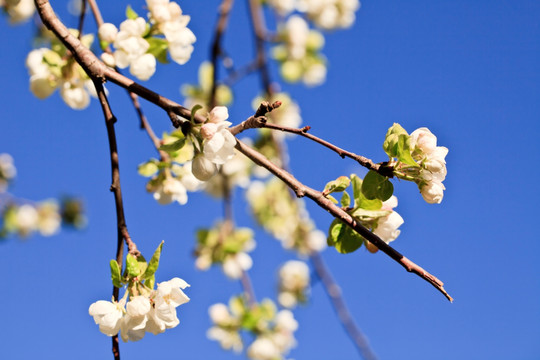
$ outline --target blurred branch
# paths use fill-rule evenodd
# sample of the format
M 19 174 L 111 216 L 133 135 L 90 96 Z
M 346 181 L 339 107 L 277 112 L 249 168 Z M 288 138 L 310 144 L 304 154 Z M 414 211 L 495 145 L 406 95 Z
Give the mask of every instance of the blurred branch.
M 78 39 L 81 40 L 83 31 L 85 15 L 86 15 L 86 10 L 87 4 L 86 0 L 81 0 L 81 8 L 79 20 L 78 29 Z
M 213 73 L 212 84 L 209 102 L 209 108 L 211 109 L 216 106 L 216 99 L 217 83 L 219 68 L 218 63 L 218 59 L 222 53 L 221 41 L 227 26 L 230 12 L 233 6 L 234 0 L 223 0 L 218 10 L 219 16 L 215 32 L 211 50 L 211 60 L 213 68 Z
M 315 251 L 310 257 L 315 269 L 317 275 L 321 281 L 326 292 L 332 303 L 334 309 L 339 319 L 347 333 L 356 346 L 362 357 L 367 360 L 376 360 L 377 358 L 370 346 L 365 336 L 355 323 L 344 301 L 340 287 L 333 278 L 324 262 L 322 256 Z

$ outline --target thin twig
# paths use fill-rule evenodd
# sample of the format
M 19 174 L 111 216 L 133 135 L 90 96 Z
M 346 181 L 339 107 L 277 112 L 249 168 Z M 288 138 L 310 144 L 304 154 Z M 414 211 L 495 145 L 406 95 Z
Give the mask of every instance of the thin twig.
M 377 358 L 372 349 L 371 349 L 366 337 L 358 327 L 348 309 L 343 298 L 341 290 L 333 278 L 323 260 L 322 256 L 318 252 L 313 252 L 310 257 L 317 275 L 320 279 L 327 294 L 331 301 L 335 311 L 346 332 L 356 346 L 361 356 L 367 360 L 376 360 Z
M 219 7 L 219 16 L 217 24 L 211 49 L 211 60 L 213 68 L 213 73 L 211 90 L 209 102 L 209 108 L 211 109 L 216 106 L 216 99 L 218 72 L 219 72 L 218 59 L 222 53 L 221 44 L 222 39 L 228 23 L 229 15 L 233 5 L 234 1 L 232 0 L 224 0 Z
M 81 8 L 79 20 L 78 29 L 78 39 L 81 40 L 83 31 L 84 21 L 86 13 L 86 9 L 87 5 L 86 0 L 82 0 L 81 3 Z
M 267 120 L 264 116 L 260 115 L 251 117 L 230 129 L 233 134 L 236 135 L 247 129 L 256 128 L 264 128 L 291 133 L 304 137 L 324 146 L 337 153 L 342 158 L 348 157 L 356 161 L 361 165 L 370 170 L 376 171 L 382 175 L 390 178 L 393 177 L 392 167 L 385 166 L 385 163 L 374 163 L 372 160 L 365 157 L 343 149 L 325 140 L 313 135 L 308 132 L 311 128 L 309 125 L 302 128 L 293 128 L 270 123 Z

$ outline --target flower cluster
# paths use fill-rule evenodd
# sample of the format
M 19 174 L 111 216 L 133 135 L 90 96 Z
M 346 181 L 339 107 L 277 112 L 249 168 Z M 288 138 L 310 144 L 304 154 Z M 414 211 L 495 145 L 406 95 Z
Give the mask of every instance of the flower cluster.
M 126 304 L 127 294 L 118 302 L 113 300 L 112 302 L 101 300 L 94 303 L 89 307 L 89 314 L 93 317 L 101 332 L 108 336 L 115 336 L 120 330 L 122 341 L 140 341 L 148 331 L 155 335 L 177 326 L 179 322 L 176 311 L 177 306 L 187 303 L 190 299 L 182 290 L 190 285 L 180 278 L 174 278 L 158 284 L 157 289 L 142 295 L 131 296 Z
M 357 0 L 298 0 L 297 9 L 302 12 L 306 13 L 309 19 L 313 21 L 315 25 L 323 29 L 328 30 L 343 28 L 349 28 L 355 22 L 355 12 L 360 8 L 360 2 Z
M 441 146 L 437 146 L 437 139 L 428 128 L 423 127 L 416 130 L 411 134 L 411 139 L 412 157 L 419 163 L 422 168 L 420 173 L 420 177 L 417 181 L 418 186 L 425 201 L 429 203 L 440 203 L 443 198 L 445 187 L 442 183 L 445 178 L 447 173 L 445 157 L 448 153 L 448 148 Z
M 51 49 L 47 48 L 41 48 L 33 50 L 27 55 L 26 64 L 30 77 L 30 90 L 38 99 L 44 99 L 50 96 L 56 89 L 60 89 L 60 94 L 65 103 L 71 108 L 79 110 L 85 109 L 90 104 L 90 95 L 96 97 L 96 91 L 92 82 L 84 71 L 67 52 L 64 46 L 57 40 L 52 40 Z M 86 35 L 82 37 L 81 41 L 84 46 L 89 47 L 93 41 L 93 35 Z M 78 30 L 69 30 L 76 36 Z
M 306 85 L 311 86 L 319 85 L 325 81 L 327 69 L 326 71 L 325 59 L 319 52 L 324 44 L 324 37 L 317 30 L 310 30 L 306 21 L 298 15 L 292 15 L 287 21 L 280 31 L 280 37 L 284 45 L 279 45 L 273 48 L 273 57 L 281 63 L 280 70 L 281 74 L 286 81 L 293 82 L 303 81 Z
M 3 8 L 10 18 L 10 22 L 14 24 L 26 21 L 34 14 L 35 10 L 34 0 L 0 0 L 0 8 Z
M 194 177 L 192 173 L 192 162 L 190 161 L 193 157 L 194 152 L 193 145 L 187 142 L 186 139 L 180 130 L 176 130 L 170 134 L 164 133 L 161 141 L 162 145 L 162 151 L 167 155 L 160 161 L 156 159 L 152 159 L 140 165 L 138 171 L 142 175 L 150 178 L 146 186 L 146 190 L 153 194 L 155 200 L 164 205 L 176 202 L 182 205 L 186 204 L 188 200 L 187 191 L 195 191 L 199 190 L 202 184 L 199 180 Z
M 296 306 L 298 302 L 302 303 L 306 301 L 309 291 L 310 278 L 309 269 L 304 261 L 291 260 L 282 265 L 279 271 L 279 290 L 278 301 L 283 307 L 292 308 Z
M 106 23 L 100 26 L 98 33 L 103 46 L 113 44 L 115 49 L 112 60 L 106 53 L 101 56 L 104 62 L 110 66 L 116 65 L 120 68 L 129 68 L 131 74 L 141 80 L 147 80 L 156 72 L 156 61 L 167 62 L 167 50 L 176 63 L 183 65 L 190 59 L 193 48 L 192 44 L 196 41 L 196 37 L 187 26 L 190 20 L 189 16 L 183 15 L 180 7 L 177 3 L 166 0 L 146 0 L 149 11 L 149 24 L 144 18 L 139 17 L 129 6 L 127 12 L 128 18 L 120 24 L 119 31 L 114 24 Z
M 233 297 L 228 306 L 221 303 L 212 305 L 209 310 L 209 315 L 214 325 L 206 332 L 209 339 L 218 341 L 223 348 L 228 350 L 241 351 L 244 347 L 240 333 L 243 330 L 251 333 L 256 337 L 247 349 L 248 357 L 255 360 L 281 360 L 297 344 L 293 334 L 298 329 L 298 324 L 290 310 L 282 310 L 277 312 L 274 303 L 269 300 L 264 300 L 260 303 L 247 306 L 245 300 L 241 297 Z
M 288 188 L 279 180 L 274 178 L 265 183 L 258 181 L 252 182 L 247 192 L 247 199 L 253 213 L 258 223 L 262 225 L 265 229 L 282 242 L 284 248 L 297 250 L 300 254 L 309 254 L 315 251 L 321 251 L 326 247 L 325 234 L 315 228 L 305 209 L 302 202 L 291 197 Z
M 210 99 L 213 81 L 213 74 L 214 70 L 212 64 L 209 62 L 202 62 L 199 68 L 198 75 L 199 84 L 197 85 L 184 84 L 181 89 L 181 93 L 185 97 L 184 104 L 187 108 L 192 108 L 199 104 L 205 104 L 209 103 Z M 216 88 L 215 99 L 216 105 L 225 106 L 229 105 L 233 99 L 232 93 L 229 87 L 223 84 L 218 84 Z M 208 110 L 204 106 L 200 111 L 203 115 L 207 114 Z
M 13 163 L 13 159 L 10 155 L 6 153 L 2 153 L 0 156 L 0 193 L 4 192 L 7 188 L 8 185 L 16 175 L 16 169 Z
M 208 114 L 206 122 L 200 127 L 200 136 L 193 161 L 192 170 L 195 177 L 202 181 L 206 181 L 213 177 L 217 170 L 217 165 L 222 165 L 235 156 L 235 151 L 236 139 L 228 129 L 232 123 L 225 120 L 229 117 L 227 108 L 223 106 L 217 106 L 211 110 Z
M 425 201 L 431 204 L 440 203 L 443 199 L 445 187 L 442 183 L 445 178 L 447 173 L 445 156 L 448 154 L 448 148 L 441 146 L 437 146 L 437 138 L 427 127 L 419 128 L 409 135 L 400 125 L 396 123 L 387 132 L 383 147 L 390 158 L 389 165 L 394 166 L 394 176 L 405 180 L 414 181 L 417 185 Z
M 195 252 L 197 258 L 195 264 L 199 270 L 207 270 L 212 264 L 221 264 L 224 272 L 230 279 L 237 279 L 241 277 L 243 272 L 249 270 L 252 266 L 252 258 L 246 253 L 252 251 L 255 247 L 255 243 L 252 230 L 248 228 L 231 229 L 230 223 L 227 222 L 217 225 L 214 229 L 202 229 L 197 232 L 197 245 Z

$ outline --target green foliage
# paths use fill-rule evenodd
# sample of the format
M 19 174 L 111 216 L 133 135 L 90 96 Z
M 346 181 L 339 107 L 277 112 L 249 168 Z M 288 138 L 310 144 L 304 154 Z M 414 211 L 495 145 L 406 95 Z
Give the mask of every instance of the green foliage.
M 344 176 L 340 176 L 335 180 L 328 182 L 325 187 L 323 191 L 324 194 L 326 195 L 330 194 L 334 192 L 343 192 L 350 184 L 350 180 L 348 177 Z
M 161 254 L 164 241 L 162 241 L 155 251 L 144 273 L 143 277 L 144 279 L 148 279 L 153 278 L 156 271 L 159 265 L 160 257 Z
M 329 233 L 327 240 L 328 245 L 335 247 L 338 252 L 345 254 L 353 252 L 360 248 L 364 241 L 363 237 L 348 226 L 338 219 L 335 219 L 330 226 Z
M 395 122 L 392 127 L 390 127 L 386 135 L 383 145 L 384 150 L 390 158 L 397 158 L 399 161 L 408 165 L 417 167 L 419 166 L 414 160 L 411 155 L 412 150 L 410 146 L 410 137 L 403 127 Z
M 377 199 L 384 201 L 388 200 L 392 196 L 393 192 L 393 186 L 387 177 L 383 176 L 378 173 L 374 171 L 370 170 L 365 177 L 362 183 L 361 191 L 365 197 L 370 200 Z
M 171 153 L 175 152 L 179 150 L 184 146 L 186 142 L 186 138 L 182 138 L 168 144 L 164 144 L 160 146 L 159 150 L 165 151 L 166 152 Z
M 168 43 L 166 39 L 154 37 L 148 37 L 145 39 L 149 44 L 150 46 L 147 52 L 155 56 L 157 60 L 161 63 L 166 64 L 170 62 L 167 57 Z
M 118 288 L 122 288 L 121 272 L 118 264 L 116 260 L 111 260 L 110 262 L 111 276 L 112 281 L 114 286 Z
M 127 19 L 131 19 L 133 20 L 138 18 L 139 16 L 133 9 L 130 4 L 126 7 L 126 11 L 125 14 Z

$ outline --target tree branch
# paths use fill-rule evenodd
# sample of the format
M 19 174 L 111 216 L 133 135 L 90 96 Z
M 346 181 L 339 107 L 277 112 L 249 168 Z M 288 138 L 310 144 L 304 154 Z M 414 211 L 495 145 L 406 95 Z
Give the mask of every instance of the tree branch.
M 335 311 L 341 323 L 360 353 L 363 358 L 367 360 L 376 360 L 377 358 L 370 346 L 365 336 L 355 323 L 344 301 L 341 290 L 337 283 L 334 280 L 323 260 L 322 256 L 319 253 L 315 252 L 309 256 L 315 269 L 317 275 L 322 282 L 324 288 L 333 305 Z

